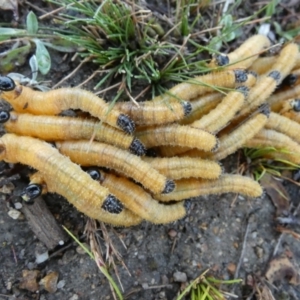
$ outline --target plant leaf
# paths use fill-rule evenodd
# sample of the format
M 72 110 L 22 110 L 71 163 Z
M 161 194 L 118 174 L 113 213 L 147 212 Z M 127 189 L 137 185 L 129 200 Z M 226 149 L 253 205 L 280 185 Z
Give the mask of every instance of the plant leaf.
M 41 41 L 37 39 L 32 40 L 35 42 L 36 46 L 36 53 L 35 53 L 37 60 L 38 64 L 38 68 L 40 72 L 44 75 L 48 73 L 50 69 L 51 65 L 51 60 L 50 55 L 47 49 Z
M 38 21 L 36 15 L 31 11 L 30 11 L 27 16 L 26 21 L 26 26 L 28 34 L 29 34 L 33 35 L 37 33 L 38 29 Z

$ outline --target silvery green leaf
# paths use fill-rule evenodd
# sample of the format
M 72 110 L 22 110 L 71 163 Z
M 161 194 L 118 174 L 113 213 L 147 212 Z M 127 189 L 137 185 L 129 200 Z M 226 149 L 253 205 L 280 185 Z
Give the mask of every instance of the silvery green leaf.
M 38 68 L 40 72 L 44 75 L 48 73 L 50 69 L 51 65 L 51 59 L 49 53 L 47 49 L 41 41 L 37 39 L 35 39 L 33 40 L 36 45 L 36 53 L 35 53 L 37 60 L 38 64 Z
M 36 16 L 31 10 L 27 16 L 26 20 L 26 24 L 27 32 L 32 35 L 36 34 L 38 30 L 38 21 Z

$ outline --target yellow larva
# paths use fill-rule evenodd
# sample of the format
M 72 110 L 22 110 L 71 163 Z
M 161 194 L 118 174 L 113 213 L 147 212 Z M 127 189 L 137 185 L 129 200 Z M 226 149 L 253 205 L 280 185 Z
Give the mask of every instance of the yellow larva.
M 141 220 L 129 211 L 123 209 L 121 204 L 113 195 L 109 193 L 108 189 L 103 187 L 91 179 L 89 175 L 82 171 L 80 167 L 72 162 L 66 157 L 61 154 L 57 150 L 47 143 L 31 137 L 18 136 L 14 134 L 6 134 L 0 138 L 0 160 L 12 163 L 21 163 L 32 167 L 41 172 L 45 182 L 46 182 L 48 191 L 57 193 L 63 196 L 80 211 L 90 217 L 113 225 L 128 226 L 138 224 Z
M 258 113 L 253 114 L 252 116 L 230 133 L 220 138 L 220 146 L 216 153 L 209 155 L 209 157 L 215 160 L 219 160 L 223 159 L 236 151 L 244 145 L 246 141 L 250 139 L 265 126 L 266 122 L 267 123 L 270 112 L 268 106 L 264 106 L 259 109 Z
M 297 113 L 300 112 L 300 99 L 288 99 L 282 102 L 282 107 L 279 113 L 282 115 L 283 115 L 287 112 L 293 112 Z
M 243 105 L 246 97 L 248 93 L 248 88 L 244 86 L 240 86 L 234 91 L 229 92 L 227 96 L 223 98 L 223 100 L 217 105 L 218 106 L 209 112 L 209 113 L 198 120 L 190 124 L 190 126 L 196 128 L 203 129 L 209 132 L 215 133 L 219 131 L 229 123 L 229 122 L 235 115 L 240 109 Z
M 153 101 L 167 101 L 179 99 L 190 100 L 208 92 L 212 92 L 218 88 L 234 88 L 236 83 L 242 83 L 247 81 L 248 77 L 246 72 L 242 70 L 236 69 L 238 70 L 229 70 L 212 73 L 196 77 L 185 82 L 179 84 L 170 89 L 168 92 L 160 96 L 154 98 Z
M 218 141 L 216 137 L 212 134 L 200 129 L 194 128 L 187 126 L 173 124 L 171 125 L 149 128 L 145 130 L 136 132 L 136 135 L 141 142 L 148 148 L 164 145 L 179 146 L 200 149 L 206 151 L 211 151 L 215 150 L 218 145 Z
M 160 203 L 152 198 L 152 196 L 148 193 L 141 187 L 124 177 L 117 176 L 103 171 L 93 170 L 88 170 L 88 173 L 94 172 L 100 172 L 99 178 L 101 185 L 109 189 L 109 191 L 118 197 L 122 202 L 126 208 L 130 210 L 136 214 L 140 217 L 150 222 L 157 224 L 164 224 L 176 221 L 176 220 L 180 219 L 186 215 L 185 203 L 183 202 L 167 205 Z
M 277 85 L 289 74 L 295 63 L 298 52 L 298 45 L 291 43 L 286 46 L 282 49 L 278 58 L 272 68 L 270 72 L 266 75 L 261 76 L 258 80 L 257 84 L 250 90 L 245 107 L 241 111 L 238 116 L 244 116 L 248 114 L 262 104 L 267 101 L 267 99 L 274 91 Z
M 273 112 L 271 112 L 269 119 L 266 125 L 265 124 L 265 128 L 270 129 L 272 129 L 285 134 L 290 137 L 297 142 L 300 143 L 300 134 L 299 136 L 300 128 L 300 124 L 286 117 Z
M 219 177 L 222 173 L 222 168 L 218 162 L 196 158 L 184 157 L 172 157 L 168 158 L 152 157 L 143 157 L 142 159 L 148 163 L 162 174 L 170 178 L 175 179 L 190 178 L 190 177 L 210 179 L 215 179 Z
M 238 193 L 246 196 L 253 197 L 259 197 L 264 193 L 259 183 L 251 179 L 251 178 L 239 175 L 233 175 L 225 174 L 220 176 L 220 178 L 215 180 L 195 179 L 194 178 L 188 179 L 176 180 L 176 187 L 175 191 L 168 195 L 158 195 L 154 197 L 159 200 L 164 202 L 173 201 L 182 201 L 180 200 L 206 195 L 226 193 Z
M 29 113 L 39 115 L 56 115 L 67 109 L 79 109 L 83 111 L 88 112 L 93 116 L 98 118 L 112 126 L 120 129 L 130 134 L 134 131 L 135 127 L 134 123 L 129 117 L 115 109 L 110 107 L 105 101 L 92 93 L 78 88 L 64 88 L 53 90 L 46 92 L 35 91 L 28 87 L 17 84 L 13 90 L 4 91 L 1 87 L 2 85 L 0 81 L 0 89 L 2 90 L 1 97 L 12 105 L 15 111 L 23 113 Z
M 176 100 L 174 101 L 162 102 L 148 101 L 144 102 L 140 102 L 138 106 L 131 102 L 120 102 L 116 103 L 115 107 L 125 114 L 129 115 L 130 118 L 138 125 L 157 125 L 171 123 L 182 119 L 190 114 L 192 110 L 191 102 L 183 101 Z
M 282 152 L 269 153 L 268 156 L 270 158 L 284 159 L 293 163 L 298 164 L 300 163 L 300 145 L 296 142 L 286 135 L 275 130 L 267 129 L 263 129 L 251 139 L 247 141 L 244 145 L 244 147 L 253 148 L 272 147 Z
M 235 68 L 244 68 L 246 69 L 252 65 L 252 64 L 257 58 L 262 51 L 267 48 L 271 45 L 270 41 L 267 36 L 261 35 L 254 35 L 248 39 L 238 48 L 232 52 L 226 55 L 228 59 L 224 65 L 225 60 L 223 59 L 219 60 L 219 55 L 210 62 L 209 67 L 216 67 L 230 65 Z
M 173 181 L 168 179 L 157 171 L 149 164 L 141 160 L 142 159 L 128 152 L 110 145 L 96 142 L 91 142 L 80 140 L 82 141 L 68 141 L 56 142 L 57 147 L 61 153 L 69 157 L 74 162 L 84 166 L 98 166 L 110 168 L 127 177 L 131 178 L 140 183 L 148 190 L 155 194 L 166 193 L 170 193 L 175 187 Z
M 35 115 L 27 114 L 22 114 L 0 110 L 0 122 L 4 123 L 4 127 L 7 132 L 39 138 L 48 141 L 68 140 L 77 139 L 85 139 L 87 140 L 94 139 L 98 141 L 108 143 L 129 151 L 139 156 L 145 154 L 145 147 L 138 139 L 104 123 L 101 123 L 94 119 L 75 118 L 69 117 Z
M 251 65 L 250 69 L 261 75 L 261 74 L 266 73 L 269 69 L 273 68 L 272 67 L 275 63 L 278 57 L 276 56 L 271 56 L 267 57 L 263 57 L 259 58 Z M 300 53 L 298 53 L 296 59 L 295 66 L 294 64 L 293 70 L 296 69 L 298 69 L 300 66 Z

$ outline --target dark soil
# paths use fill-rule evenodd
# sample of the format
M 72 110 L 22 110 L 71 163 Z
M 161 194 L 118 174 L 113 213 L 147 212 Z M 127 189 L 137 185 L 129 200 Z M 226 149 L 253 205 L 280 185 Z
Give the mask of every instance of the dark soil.
M 176 299 L 181 287 L 198 276 L 204 271 L 209 268 L 214 276 L 224 279 L 233 279 L 236 265 L 242 262 L 236 278 L 244 279 L 242 285 L 225 287 L 228 291 L 238 295 L 238 299 L 257 299 L 250 296 L 254 288 L 244 288 L 246 283 L 252 280 L 264 282 L 263 277 L 269 261 L 272 257 L 280 235 L 275 229 L 275 208 L 267 195 L 260 199 L 249 199 L 231 194 L 199 198 L 194 201 L 187 217 L 172 224 L 160 226 L 144 222 L 139 226 L 128 228 L 108 228 L 109 234 L 116 248 L 121 254 L 128 271 L 117 261 L 117 267 L 120 280 L 123 286 L 124 295 L 128 295 L 128 299 Z M 12 194 L 1 194 L 0 209 L 0 300 L 9 299 L 70 299 L 74 300 L 113 299 L 109 284 L 96 265 L 80 248 L 76 243 L 70 240 L 63 246 L 50 251 L 50 258 L 42 264 L 36 264 L 36 255 L 44 248 L 32 232 L 25 218 L 13 219 L 8 215 L 9 207 L 15 202 L 19 201 L 18 194 L 26 184 L 26 171 L 22 170 L 21 179 L 13 182 L 15 188 Z M 45 197 L 48 207 L 60 224 L 68 228 L 84 242 L 88 242 L 82 232 L 87 218 L 75 210 L 66 200 L 54 195 Z M 41 287 L 37 293 L 20 288 L 23 270 L 39 270 L 41 278 L 51 271 L 57 271 L 59 275 L 57 292 L 51 294 Z M 71 62 L 71 56 L 64 58 L 56 52 L 50 52 L 53 63 L 51 72 L 45 77 L 55 84 L 77 66 L 78 61 Z M 270 287 L 277 299 L 300 299 L 299 289 L 280 280 L 275 286 Z M 299 242 L 291 235 L 283 235 L 276 255 L 289 252 L 296 262 L 300 257 Z M 92 73 L 85 68 L 64 84 L 75 85 L 81 82 Z M 299 204 L 299 189 L 293 185 L 287 188 L 295 207 Z M 175 282 L 174 275 L 178 271 L 186 274 L 187 279 L 183 278 L 183 283 Z M 21 24 L 29 8 L 24 4 L 21 8 Z M 231 161 L 225 161 L 226 165 L 237 166 L 237 156 L 233 156 Z M 30 71 L 23 68 L 14 71 L 28 75 Z M 242 244 L 246 245 L 244 253 L 241 258 Z M 101 246 L 105 255 L 106 249 L 103 241 Z M 113 267 L 110 271 L 117 283 Z M 1 169 L 6 170 L 9 166 L 2 164 Z M 249 4 L 245 2 L 245 10 L 249 10 Z M 10 17 L 7 11 L 5 21 Z M 42 1 L 34 1 L 36 6 Z M 244 242 L 246 230 L 248 234 Z

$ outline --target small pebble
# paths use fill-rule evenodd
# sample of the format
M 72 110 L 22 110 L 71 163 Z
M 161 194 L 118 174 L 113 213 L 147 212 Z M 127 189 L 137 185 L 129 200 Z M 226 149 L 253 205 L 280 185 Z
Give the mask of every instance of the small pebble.
M 173 275 L 174 282 L 179 282 L 183 283 L 187 282 L 187 277 L 186 273 L 177 271 L 177 273 L 176 271 Z
M 21 216 L 21 212 L 15 209 L 12 209 L 8 211 L 8 214 L 11 218 L 16 220 L 17 219 Z

